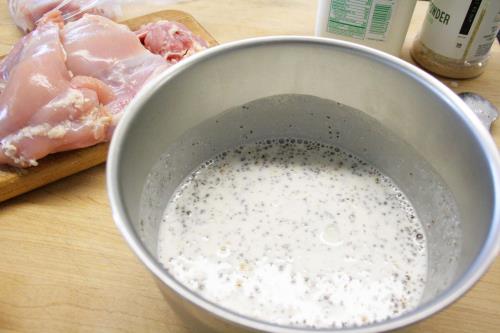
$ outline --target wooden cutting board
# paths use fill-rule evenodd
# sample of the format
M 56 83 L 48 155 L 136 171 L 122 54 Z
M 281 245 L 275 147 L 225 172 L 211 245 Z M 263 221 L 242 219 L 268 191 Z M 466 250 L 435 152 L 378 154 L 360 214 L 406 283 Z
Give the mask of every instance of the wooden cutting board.
M 102 163 L 106 160 L 108 147 L 108 143 L 103 143 L 92 147 L 65 152 L 50 155 L 40 160 L 38 166 L 25 169 L 20 169 L 8 166 L 0 166 L 0 202 L 76 173 Z M 135 18 L 122 22 L 130 28 L 134 30 L 146 23 L 154 22 L 160 20 L 169 20 L 179 22 L 185 25 L 195 34 L 206 40 L 210 46 L 218 45 L 217 41 L 188 13 L 174 10 L 166 10 Z

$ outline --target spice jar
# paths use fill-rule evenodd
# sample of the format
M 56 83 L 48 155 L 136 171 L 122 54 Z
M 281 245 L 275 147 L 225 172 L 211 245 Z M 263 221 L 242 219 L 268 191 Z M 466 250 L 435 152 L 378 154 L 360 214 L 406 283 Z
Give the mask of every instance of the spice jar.
M 429 7 L 420 35 L 415 41 L 411 49 L 411 56 L 419 65 L 431 72 L 445 77 L 461 79 L 475 77 L 483 73 L 489 56 L 489 52 L 494 41 L 500 25 L 500 0 L 463 0 L 459 1 L 449 0 L 431 0 Z

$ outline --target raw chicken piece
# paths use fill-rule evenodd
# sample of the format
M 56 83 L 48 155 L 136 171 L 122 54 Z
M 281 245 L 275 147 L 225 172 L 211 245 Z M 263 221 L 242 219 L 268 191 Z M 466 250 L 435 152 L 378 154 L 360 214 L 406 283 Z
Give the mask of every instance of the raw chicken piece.
M 34 29 L 38 21 L 47 13 L 54 10 L 59 10 L 62 14 L 62 18 L 66 21 L 70 21 L 78 19 L 85 13 L 89 13 L 101 15 L 113 18 L 119 16 L 121 10 L 119 5 L 116 1 L 110 0 L 8 0 L 9 10 L 12 17 L 18 27 L 26 33 Z
M 146 48 L 152 52 L 152 53 L 161 55 L 170 63 L 176 63 L 184 58 L 189 56 L 208 47 L 207 43 L 201 38 L 195 35 L 181 23 L 164 20 L 144 25 L 136 32 L 136 34 Z
M 106 105 L 108 109 L 114 116 L 113 121 L 117 122 L 124 108 L 144 84 L 152 77 L 169 67 L 162 57 L 151 53 L 143 47 L 136 36 L 126 26 L 118 24 L 104 17 L 86 14 L 83 18 L 67 24 L 63 30 L 63 44 L 67 54 L 67 65 L 73 74 L 78 75 L 90 76 L 100 80 L 110 87 L 116 98 L 110 103 Z
M 36 29 L 20 41 L 0 64 L 0 164 L 9 164 L 22 167 L 37 165 L 36 160 L 50 153 L 90 146 L 109 139 L 125 107 L 147 81 L 171 65 L 162 56 L 153 54 L 143 47 L 136 35 L 125 26 L 117 24 L 104 17 L 86 14 L 80 19 L 64 26 L 59 12 L 54 11 L 43 17 Z M 176 53 L 175 42 L 168 42 Z M 183 38 L 185 34 L 173 34 Z
M 62 46 L 59 39 L 59 28 L 63 26 L 58 21 L 58 16 L 53 19 L 48 18 L 46 23 L 51 23 L 53 24 L 42 25 L 37 31 L 25 36 L 15 44 L 13 48 L 6 57 L 0 60 L 0 94 L 2 93 L 9 79 L 11 70 L 21 62 L 28 59 L 35 54 L 42 57 L 51 57 L 53 53 L 49 52 L 42 53 L 44 48 L 61 50 L 63 54 Z M 59 69 L 63 67 L 60 66 L 55 66 Z
M 111 90 L 103 83 L 96 79 L 88 77 L 72 77 L 65 64 L 66 55 L 60 40 L 60 27 L 56 24 L 48 22 L 20 40 L 13 50 L 0 64 L 0 75 L 4 83 L 0 98 L 0 164 L 9 164 L 21 167 L 37 165 L 36 160 L 50 153 L 93 145 L 108 138 L 108 129 L 111 123 L 111 116 L 102 104 L 109 103 L 114 97 Z

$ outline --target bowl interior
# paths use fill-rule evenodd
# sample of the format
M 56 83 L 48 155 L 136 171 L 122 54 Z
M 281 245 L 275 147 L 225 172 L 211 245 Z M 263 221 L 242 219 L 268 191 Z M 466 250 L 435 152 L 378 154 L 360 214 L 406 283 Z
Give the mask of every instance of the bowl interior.
M 271 40 L 219 47 L 178 65 L 149 87 L 150 91 L 136 99 L 114 138 L 112 166 L 113 176 L 119 186 L 117 199 L 135 233 L 152 257 L 156 258 L 157 234 L 161 215 L 169 198 L 179 183 L 199 164 L 222 150 L 247 142 L 269 137 L 289 136 L 314 139 L 343 147 L 377 166 L 397 183 L 413 203 L 427 233 L 429 257 L 428 279 L 421 308 L 441 297 L 451 289 L 463 287 L 464 277 L 480 259 L 480 254 L 492 233 L 495 202 L 495 173 L 479 126 L 470 119 L 463 104 L 435 81 L 388 56 L 344 43 L 326 42 L 320 39 L 286 39 L 281 41 Z M 333 129 L 324 126 L 327 122 Z
M 226 111 L 186 131 L 169 146 L 152 168 L 149 174 L 141 197 L 139 213 L 140 226 L 138 231 L 151 254 L 156 255 L 158 229 L 167 202 L 181 182 L 201 164 L 221 152 L 246 143 L 264 139 L 288 137 L 307 139 L 335 145 L 348 150 L 375 165 L 394 180 L 404 191 L 413 204 L 424 227 L 427 235 L 429 258 L 429 272 L 423 301 L 430 299 L 449 285 L 456 274 L 461 247 L 461 231 L 456 203 L 451 192 L 441 178 L 425 160 L 411 147 L 374 119 L 362 112 L 336 102 L 308 95 L 297 95 L 293 94 L 272 96 L 253 101 Z

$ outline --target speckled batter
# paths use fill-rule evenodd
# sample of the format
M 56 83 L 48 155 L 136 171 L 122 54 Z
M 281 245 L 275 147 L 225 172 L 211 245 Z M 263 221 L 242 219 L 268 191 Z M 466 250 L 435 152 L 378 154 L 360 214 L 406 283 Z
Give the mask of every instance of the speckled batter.
M 249 144 L 222 153 L 205 163 L 183 182 L 167 205 L 159 234 L 159 258 L 168 271 L 180 281 L 209 300 L 245 315 L 280 324 L 313 327 L 341 327 L 363 325 L 399 315 L 417 305 L 423 292 L 427 270 L 427 252 L 424 231 L 409 201 L 390 179 L 362 160 L 338 148 L 299 139 L 276 139 Z

